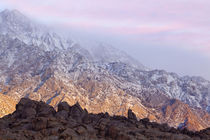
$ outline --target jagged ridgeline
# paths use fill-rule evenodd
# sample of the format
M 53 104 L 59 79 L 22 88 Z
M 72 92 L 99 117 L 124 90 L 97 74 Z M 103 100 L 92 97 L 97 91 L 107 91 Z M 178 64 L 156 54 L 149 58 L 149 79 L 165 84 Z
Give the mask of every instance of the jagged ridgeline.
M 70 107 L 66 102 L 59 103 L 57 112 L 52 106 L 42 102 L 33 101 L 27 98 L 22 98 L 16 107 L 16 111 L 13 113 L 0 119 L 0 139 L 14 139 L 18 140 L 33 139 L 39 140 L 48 139 L 69 139 L 78 140 L 82 139 L 87 140 L 113 140 L 144 140 L 153 139 L 160 140 L 164 139 L 183 140 L 194 139 L 198 140 L 200 139 L 204 139 L 208 140 L 210 137 L 210 129 L 206 129 L 199 132 L 193 132 L 186 129 L 180 130 L 170 127 L 166 124 L 160 124 L 153 122 L 149 122 L 149 118 L 142 119 L 138 121 L 136 115 L 129 108 L 128 113 L 128 117 L 120 116 L 111 116 L 107 113 L 93 114 L 84 109 L 77 103 Z
M 138 119 L 147 118 L 154 122 L 163 123 L 167 123 L 173 127 L 187 128 L 194 131 L 201 130 L 210 127 L 210 82 L 200 77 L 188 77 L 190 76 L 181 77 L 174 73 L 170 73 L 163 70 L 151 70 L 147 68 L 127 54 L 105 43 L 100 43 L 96 44 L 91 48 L 84 49 L 85 46 L 81 46 L 80 43 L 59 35 L 52 30 L 42 25 L 37 24 L 16 10 L 5 10 L 0 13 L 0 101 L 1 105 L 0 112 L 1 117 L 15 111 L 15 106 L 21 98 L 26 97 L 35 100 L 44 102 L 56 108 L 60 102 L 66 101 L 68 104 L 72 105 L 78 102 L 91 113 L 108 112 L 111 116 L 116 115 L 122 115 L 126 116 L 129 109 L 133 111 Z

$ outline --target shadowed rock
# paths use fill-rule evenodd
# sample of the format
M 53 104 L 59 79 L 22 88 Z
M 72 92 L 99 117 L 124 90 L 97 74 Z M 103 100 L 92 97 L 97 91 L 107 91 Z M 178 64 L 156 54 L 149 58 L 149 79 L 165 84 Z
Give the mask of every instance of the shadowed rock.
M 58 112 L 63 111 L 63 110 L 69 112 L 70 107 L 67 102 L 62 102 L 58 104 Z
M 76 104 L 70 107 L 70 110 L 69 115 L 74 119 L 80 122 L 81 122 L 83 117 L 84 117 L 86 112 L 82 109 L 79 103 L 77 102 Z
M 60 103 L 58 106 L 58 110 L 57 112 L 50 106 L 42 102 L 33 101 L 29 99 L 24 98 L 19 101 L 16 107 L 16 111 L 13 113 L 0 119 L 0 139 L 9 139 L 13 140 L 32 139 L 40 140 L 47 139 L 52 139 L 56 140 L 63 139 L 70 139 L 99 140 L 136 140 L 140 139 L 144 140 L 151 139 L 159 140 L 166 139 L 180 140 L 195 139 L 203 139 L 208 140 L 210 137 L 210 128 L 206 129 L 199 132 L 193 132 L 186 129 L 180 130 L 170 127 L 166 124 L 159 124 L 154 122 L 150 122 L 147 118 L 138 121 L 136 115 L 129 108 L 128 113 L 128 118 L 121 116 L 111 116 L 107 113 L 89 114 L 87 110 L 81 107 L 78 102 L 74 105 L 70 106 L 65 102 Z
M 22 98 L 18 104 L 16 106 L 16 110 L 13 114 L 13 117 L 18 118 L 24 119 L 28 118 L 43 117 L 48 117 L 53 116 L 56 112 L 53 107 L 49 105 L 44 103 L 45 102 L 41 102 L 31 101 L 31 100 L 26 98 Z
M 131 109 L 129 109 L 128 112 L 128 119 L 137 120 L 137 118 L 135 114 L 133 113 Z

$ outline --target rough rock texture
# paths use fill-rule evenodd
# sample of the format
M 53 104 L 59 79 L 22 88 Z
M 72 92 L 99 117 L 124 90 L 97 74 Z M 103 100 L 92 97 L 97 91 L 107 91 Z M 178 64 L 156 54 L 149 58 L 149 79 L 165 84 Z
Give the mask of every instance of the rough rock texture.
M 210 122 L 210 117 L 207 112 L 202 112 L 205 114 L 202 114 L 199 110 L 193 109 L 190 108 L 189 105 L 183 103 L 183 102 L 173 99 L 175 100 L 170 100 L 170 102 L 164 107 L 163 108 L 163 115 L 166 120 L 168 120 L 165 122 L 170 124 L 175 122 L 183 122 L 179 124 L 177 123 L 176 126 L 178 126 L 180 128 L 187 128 L 194 131 L 203 129 L 203 125 L 204 126 L 208 127 L 209 125 L 205 122 Z M 202 119 L 198 118 L 201 116 L 202 116 Z
M 7 114 L 9 114 L 15 111 L 15 109 L 16 101 L 12 99 L 10 99 L 12 98 L 6 95 L 0 94 L 0 118 L 6 115 Z
M 87 109 L 91 113 L 107 112 L 111 115 L 122 115 L 126 116 L 129 108 L 136 114 L 136 117 L 141 119 L 146 117 L 153 121 L 160 123 L 167 123 L 171 126 L 176 127 L 187 128 L 193 130 L 201 130 L 210 127 L 210 116 L 208 112 L 210 112 L 210 82 L 200 77 L 179 77 L 178 75 L 161 70 L 148 70 L 129 56 L 116 49 L 111 48 L 105 44 L 99 47 L 100 49 L 92 53 L 82 47 L 78 44 L 62 37 L 42 26 L 35 23 L 16 10 L 11 11 L 7 10 L 0 13 L 0 100 L 5 100 L 4 104 L 7 106 L 0 109 L 0 114 L 5 115 L 13 111 L 15 107 L 14 102 L 18 102 L 21 98 L 26 97 L 39 101 L 43 101 L 57 109 L 59 103 L 65 101 L 72 106 L 78 101 L 82 107 Z M 65 112 L 61 112 L 63 117 L 67 116 Z M 10 97 L 6 100 L 4 97 Z
M 102 139 L 111 140 L 146 140 L 150 139 L 161 140 L 165 139 L 182 140 L 188 140 L 194 139 L 198 140 L 202 139 L 209 140 L 210 138 L 210 128 L 206 129 L 199 132 L 193 132 L 186 129 L 179 130 L 168 126 L 167 124 L 161 124 L 150 122 L 147 118 L 137 121 L 134 113 L 130 109 L 128 114 L 128 118 L 121 116 L 111 116 L 107 113 L 92 114 L 81 108 L 78 102 L 74 106 L 70 106 L 65 102 L 63 102 L 58 105 L 58 110 L 57 112 L 50 106 L 42 102 L 33 101 L 26 98 L 22 98 L 16 106 L 16 110 L 15 112 L 0 119 L 0 139 L 5 140 L 25 140 L 30 139 L 39 140 L 55 140 L 59 139 L 72 140 L 104 140 Z

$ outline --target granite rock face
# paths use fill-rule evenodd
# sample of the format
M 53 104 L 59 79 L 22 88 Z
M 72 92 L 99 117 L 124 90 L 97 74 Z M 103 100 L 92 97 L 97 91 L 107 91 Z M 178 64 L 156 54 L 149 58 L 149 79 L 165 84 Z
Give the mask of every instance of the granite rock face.
M 135 115 L 130 109 L 128 113 L 128 118 L 123 116 L 111 116 L 107 113 L 92 114 L 87 112 L 86 109 L 82 109 L 78 102 L 74 106 L 70 106 L 65 102 L 61 102 L 58 106 L 58 110 L 56 111 L 50 106 L 42 102 L 34 101 L 26 98 L 22 98 L 16 106 L 16 111 L 0 119 L 0 139 L 7 140 L 26 140 L 30 139 L 39 140 L 55 140 L 59 139 L 72 140 L 106 140 L 144 140 L 153 139 L 158 140 L 167 139 L 180 140 L 203 139 L 207 140 L 210 139 L 210 128 L 206 129 L 199 132 L 193 132 L 186 129 L 179 130 L 172 127 L 170 127 L 166 124 L 159 124 L 154 122 L 150 122 L 148 118 L 137 120 Z
M 15 106 L 17 102 L 15 100 L 11 99 L 12 98 L 8 96 L 3 94 L 0 94 L 0 118 L 7 114 L 8 114 L 12 113 L 15 109 Z

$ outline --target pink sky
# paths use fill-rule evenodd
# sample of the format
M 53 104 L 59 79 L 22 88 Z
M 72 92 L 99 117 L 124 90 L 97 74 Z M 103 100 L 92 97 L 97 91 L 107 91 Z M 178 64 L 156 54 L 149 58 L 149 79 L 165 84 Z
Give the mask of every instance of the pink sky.
M 102 30 L 113 33 L 118 33 L 124 35 L 135 35 L 150 34 L 155 35 L 165 33 L 170 42 L 172 40 L 179 42 L 186 40 L 189 44 L 188 49 L 205 50 L 209 50 L 210 34 L 206 32 L 210 29 L 210 16 L 207 14 L 210 13 L 210 0 L 175 0 L 171 1 L 167 0 L 147 0 L 149 1 L 141 0 L 58 0 L 20 0 L 1 0 L 1 3 L 10 7 L 11 8 L 16 8 L 26 13 L 46 22 L 68 26 L 83 29 L 81 28 L 92 30 Z
M 171 46 L 176 47 L 176 49 L 198 52 L 205 57 L 208 57 L 208 68 L 210 68 L 210 15 L 209 17 L 210 9 L 210 0 L 1 0 L 0 9 L 8 8 L 12 9 L 14 8 L 19 10 L 28 16 L 33 17 L 48 24 L 53 24 L 86 31 L 91 32 L 95 32 L 99 31 L 106 34 L 121 36 L 125 38 L 131 38 L 137 42 L 143 41 L 150 45 L 157 45 L 170 48 Z

